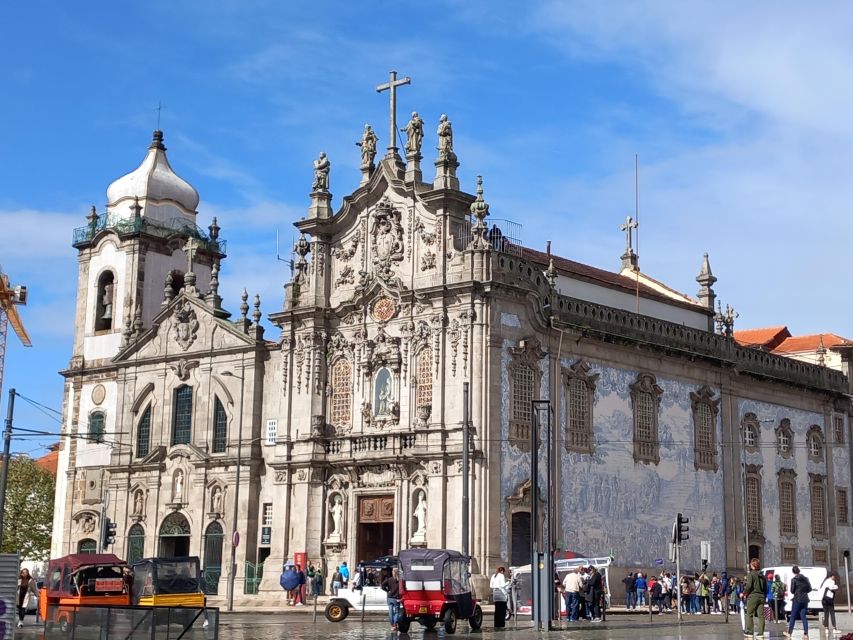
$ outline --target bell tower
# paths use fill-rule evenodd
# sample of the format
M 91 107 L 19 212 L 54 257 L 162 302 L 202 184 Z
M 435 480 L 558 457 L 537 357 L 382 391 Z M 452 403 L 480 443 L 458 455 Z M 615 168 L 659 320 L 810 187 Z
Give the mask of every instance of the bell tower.
M 87 225 L 74 230 L 73 246 L 78 250 L 79 275 L 72 363 L 88 365 L 111 358 L 128 342 L 150 326 L 152 317 L 185 286 L 184 277 L 191 269 L 195 277 L 193 283 L 205 284 L 211 282 L 211 295 L 218 299 L 215 276 L 224 253 L 215 219 L 206 232 L 196 225 L 199 192 L 174 172 L 166 155 L 163 131 L 154 132 L 143 161 L 136 169 L 114 181 L 108 188 L 106 210 L 100 215 L 93 206 L 86 219 Z

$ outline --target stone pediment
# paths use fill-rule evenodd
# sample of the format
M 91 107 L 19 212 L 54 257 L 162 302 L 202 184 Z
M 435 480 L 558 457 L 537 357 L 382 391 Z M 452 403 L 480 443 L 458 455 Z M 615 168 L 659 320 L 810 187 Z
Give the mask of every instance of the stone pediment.
M 166 446 L 157 446 L 152 449 L 149 454 L 140 460 L 139 460 L 134 464 L 141 465 L 160 464 L 166 459 Z
M 227 320 L 216 316 L 213 309 L 202 300 L 181 293 L 154 317 L 151 327 L 138 338 L 119 351 L 113 361 L 118 363 L 132 359 L 136 361 L 150 359 L 176 359 L 176 372 L 179 376 L 192 367 L 193 355 L 223 350 L 244 348 L 256 344 L 255 338 L 244 333 Z

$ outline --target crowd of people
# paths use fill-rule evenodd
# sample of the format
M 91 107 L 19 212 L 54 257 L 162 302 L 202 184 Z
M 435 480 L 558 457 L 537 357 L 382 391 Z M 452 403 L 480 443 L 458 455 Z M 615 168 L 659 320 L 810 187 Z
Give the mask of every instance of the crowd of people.
M 289 564 L 284 566 L 280 579 L 280 585 L 287 593 L 287 605 L 292 606 L 303 606 L 307 597 L 311 596 L 315 599 L 319 596 L 324 594 L 324 577 L 321 569 L 309 564 L 307 571 L 303 571 L 300 564 Z

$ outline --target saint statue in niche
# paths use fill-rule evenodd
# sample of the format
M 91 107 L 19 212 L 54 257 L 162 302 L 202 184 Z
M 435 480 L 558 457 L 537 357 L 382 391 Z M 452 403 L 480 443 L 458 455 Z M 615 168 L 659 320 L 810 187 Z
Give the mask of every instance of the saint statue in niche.
M 133 515 L 141 515 L 143 511 L 143 494 L 141 490 L 135 492 L 134 499 L 134 506 Z
M 386 415 L 390 415 L 391 411 L 392 397 L 392 380 L 390 371 L 383 367 L 378 372 L 376 378 L 374 396 L 375 394 L 374 404 L 377 416 Z
M 173 502 L 180 502 L 182 498 L 183 490 L 183 471 L 178 470 L 174 476 L 173 491 L 173 497 L 172 495 Z
M 222 493 L 219 487 L 215 487 L 212 489 L 211 502 L 211 511 L 214 513 L 222 513 Z
M 418 502 L 413 515 L 414 515 L 417 525 L 415 535 L 421 534 L 422 536 L 426 531 L 426 515 L 427 509 L 426 496 L 424 491 L 418 491 Z
M 340 494 L 336 494 L 333 503 L 330 508 L 333 528 L 331 533 L 329 539 L 339 540 L 342 536 L 343 532 L 343 514 L 344 510 L 342 502 L 342 498 Z

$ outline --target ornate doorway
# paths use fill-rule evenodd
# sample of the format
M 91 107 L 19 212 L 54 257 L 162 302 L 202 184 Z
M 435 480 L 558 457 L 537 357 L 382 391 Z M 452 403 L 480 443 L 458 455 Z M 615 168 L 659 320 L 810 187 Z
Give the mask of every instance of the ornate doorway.
M 389 495 L 381 496 L 359 497 L 358 502 L 358 518 L 356 550 L 357 554 L 356 561 L 375 559 L 382 556 L 394 554 L 394 495 Z
M 137 561 L 142 559 L 144 555 L 144 543 L 145 533 L 143 527 L 137 523 L 132 526 L 128 533 L 128 541 L 127 560 L 128 564 L 132 564 Z
M 224 534 L 222 526 L 218 522 L 214 521 L 208 526 L 205 534 L 204 551 L 204 585 L 205 593 L 212 595 L 217 594 L 220 577 L 221 576 Z
M 159 547 L 159 557 L 183 557 L 189 555 L 190 543 L 190 527 L 188 522 L 184 516 L 178 513 L 172 513 L 165 518 L 160 528 Z

